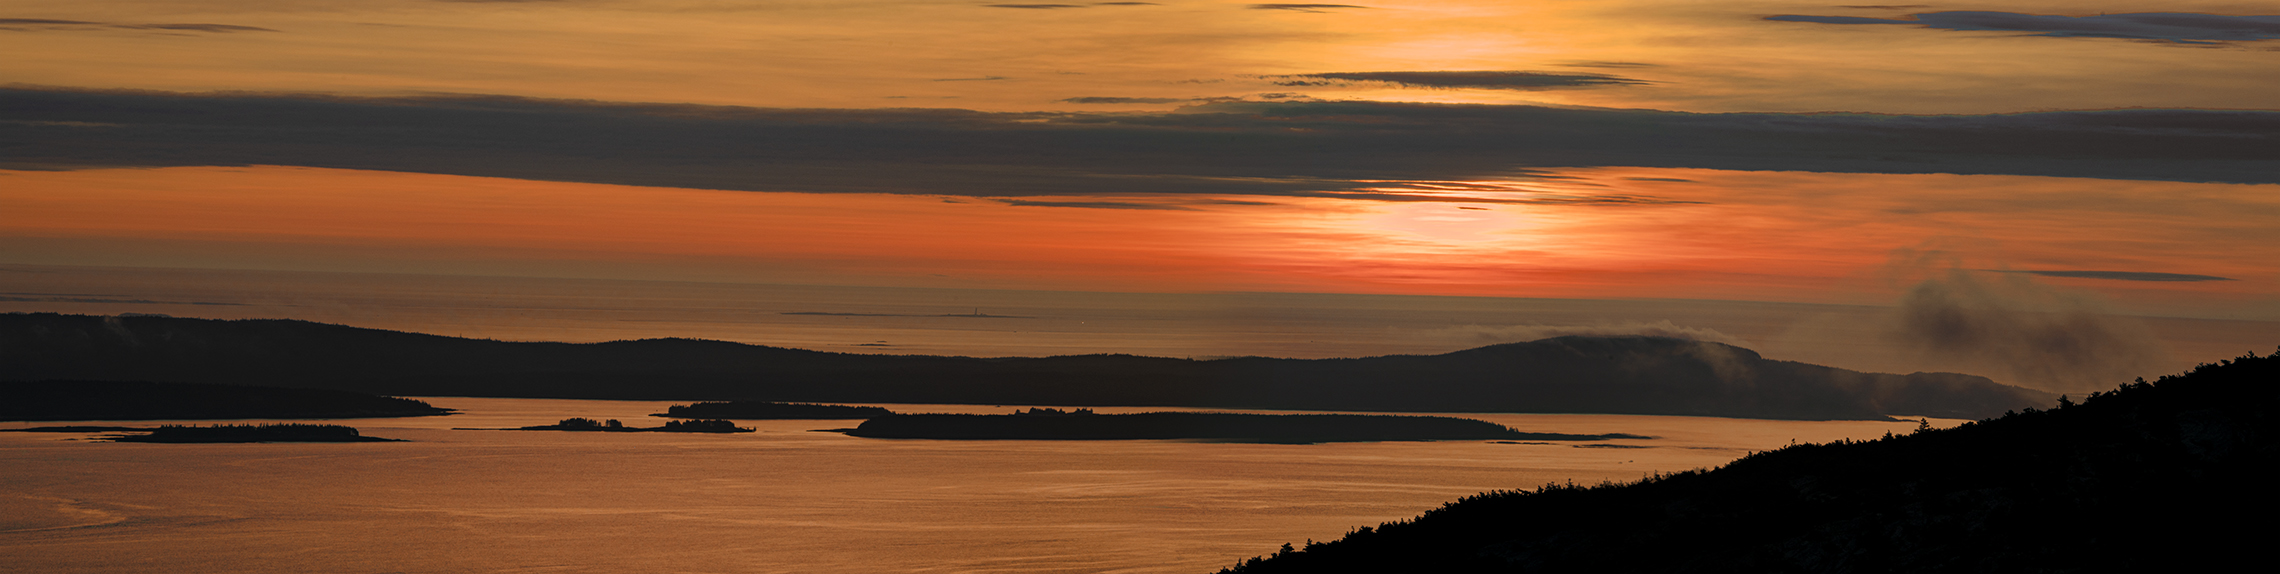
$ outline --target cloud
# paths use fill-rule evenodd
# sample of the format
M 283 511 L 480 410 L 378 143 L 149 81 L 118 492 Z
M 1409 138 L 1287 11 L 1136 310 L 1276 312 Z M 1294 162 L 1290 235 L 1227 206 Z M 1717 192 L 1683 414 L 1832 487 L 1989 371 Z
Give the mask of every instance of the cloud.
M 1263 76 L 1281 86 L 1318 86 L 1350 84 L 1354 82 L 1378 82 L 1408 87 L 1433 88 L 1458 88 L 1532 90 L 1568 87 L 1592 87 L 1648 84 L 1644 81 L 1597 74 L 1569 74 L 1517 71 L 1390 71 L 1386 72 L 1350 72 Z
M 1566 67 L 1601 68 L 1618 68 L 1625 69 L 1659 67 L 1654 64 L 1631 62 L 1607 61 L 1583 61 L 1564 63 L 1555 65 Z
M 2230 278 L 2204 275 L 2151 272 L 2066 270 L 2012 271 L 2006 270 L 2001 272 L 2030 274 L 2039 276 L 2132 281 L 2162 282 L 2234 281 Z
M 1061 4 L 991 4 L 984 7 L 1018 9 L 1059 9 L 1082 8 L 1089 8 L 1090 6 L 1083 5 Z
M 124 24 L 68 20 L 21 18 L 0 18 L 0 30 L 22 31 L 41 30 L 90 30 L 113 29 L 185 31 L 216 33 L 255 32 L 280 32 L 273 29 L 250 26 L 201 23 Z
M 1251 4 L 1247 8 L 1257 10 L 1282 10 L 1315 13 L 1321 13 L 1337 9 L 1368 9 L 1372 7 L 1354 5 L 1332 4 Z
M 1986 11 L 1950 11 L 1916 14 L 1897 19 L 1833 16 L 1787 15 L 1769 16 L 1765 20 L 1848 25 L 1919 25 L 1927 28 L 1963 31 L 2006 31 L 2053 37 L 2084 37 L 2162 40 L 2184 43 L 2208 43 L 2222 41 L 2250 41 L 2280 39 L 2280 15 L 2252 16 L 2234 16 L 2192 13 L 2141 13 L 2086 16 L 2041 15 Z
M 1179 103 L 1193 101 L 1188 98 L 1159 98 L 1137 97 L 1073 97 L 1057 100 L 1061 102 L 1084 104 L 1156 104 Z
M 286 165 L 709 189 L 990 196 L 1123 196 L 1175 194 L 1340 197 L 1381 200 L 1446 201 L 1452 193 L 1436 181 L 1502 181 L 1543 168 L 1620 166 L 1823 172 L 2001 174 L 2280 184 L 2280 111 L 2132 110 L 1984 115 L 1716 114 L 1523 106 L 1326 102 L 1213 102 L 1162 112 L 1055 112 L 989 113 L 948 109 L 782 109 L 526 99 L 500 96 L 361 97 L 233 93 L 212 94 L 0 88 L 0 168 L 61 169 L 132 166 Z M 1646 196 L 1534 195 L 1524 187 L 1484 192 L 1518 200 L 1604 205 L 1659 201 Z
M 1193 208 L 1175 205 L 1104 201 L 1045 201 L 1035 200 L 1001 199 L 1001 203 L 1016 206 L 1051 207 L 1109 209 L 1154 210 L 1188 211 Z
M 1475 346 L 1516 342 L 1526 342 L 1566 336 L 1649 336 L 1721 343 L 1748 348 L 1748 343 L 1740 338 L 1709 328 L 1680 326 L 1665 318 L 1654 322 L 1629 321 L 1581 325 L 1521 325 L 1497 326 L 1467 325 L 1436 329 L 1415 334 L 1421 339 L 1443 341 L 1450 345 Z

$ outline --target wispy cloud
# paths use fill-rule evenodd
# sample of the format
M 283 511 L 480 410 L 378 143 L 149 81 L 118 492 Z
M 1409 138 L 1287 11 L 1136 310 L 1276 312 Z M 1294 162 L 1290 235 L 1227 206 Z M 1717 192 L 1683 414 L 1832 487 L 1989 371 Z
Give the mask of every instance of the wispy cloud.
M 55 169 L 110 166 L 287 165 L 736 190 L 889 193 L 1014 197 L 1100 197 L 1173 194 L 1339 197 L 1393 201 L 1435 201 L 1450 193 L 1446 181 L 1502 181 L 1534 169 L 1595 166 L 1669 167 L 1777 171 L 1998 174 L 2280 184 L 2280 111 L 2130 110 L 1989 115 L 1707 114 L 1629 110 L 1362 102 L 1213 102 L 1153 113 L 989 113 L 947 109 L 819 110 L 541 100 L 496 96 L 365 98 L 333 96 L 74 91 L 0 88 L 0 167 Z M 1660 201 L 1649 196 L 1539 195 L 1515 187 L 1513 201 L 1610 204 Z
M 1606 61 L 1583 61 L 1554 64 L 1563 67 L 1600 68 L 1609 68 L 1626 69 L 1659 67 L 1655 64 L 1632 62 Z
M 1927 28 L 1963 31 L 2006 31 L 2053 37 L 2087 37 L 2162 40 L 2185 43 L 2205 43 L 2223 41 L 2251 41 L 2280 39 L 2280 15 L 2238 16 L 2192 13 L 2140 13 L 2087 16 L 2042 15 L 1987 11 L 1950 11 L 1916 14 L 1894 19 L 1839 16 L 1787 15 L 1770 16 L 1765 20 L 1850 25 L 1919 25 Z
M 1192 210 L 1192 208 L 1178 205 L 1108 201 L 1056 201 L 1009 199 L 1001 199 L 1002 203 L 1015 206 L 1114 209 L 1149 210 Z
M 23 18 L 0 18 L 0 31 L 39 31 L 43 30 L 86 31 L 111 29 L 182 31 L 216 33 L 255 32 L 280 32 L 273 29 L 239 25 L 203 23 L 178 23 L 126 24 L 70 20 Z
M 2008 273 L 2020 273 L 2050 277 L 2153 282 L 2182 282 L 2231 281 L 2236 280 L 2231 278 L 2205 275 L 2152 272 L 2078 270 L 2004 270 Z
M 1279 85 L 1304 86 L 1349 85 L 1360 82 L 1371 82 L 1422 88 L 1464 88 L 1518 90 L 1537 90 L 1554 88 L 1641 85 L 1650 82 L 1598 74 L 1570 74 L 1518 71 L 1384 71 L 1380 72 L 1342 72 L 1268 76 L 1263 77 Z
M 1275 3 L 1271 4 L 1251 4 L 1247 8 L 1257 10 L 1282 10 L 1315 13 L 1320 13 L 1340 9 L 1371 9 L 1367 6 L 1335 4 L 1290 4 Z
M 1089 104 L 1162 104 L 1194 101 L 1188 98 L 1162 98 L 1140 97 L 1072 97 L 1057 101 L 1068 103 Z

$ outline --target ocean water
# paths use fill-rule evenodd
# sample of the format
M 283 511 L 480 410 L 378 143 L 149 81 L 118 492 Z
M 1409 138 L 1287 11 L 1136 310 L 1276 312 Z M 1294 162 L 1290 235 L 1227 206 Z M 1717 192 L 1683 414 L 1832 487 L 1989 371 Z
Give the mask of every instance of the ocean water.
M 1470 441 L 1281 445 L 1138 441 L 936 441 L 860 439 L 822 431 L 855 421 L 752 421 L 760 433 L 714 436 L 453 430 L 546 424 L 568 417 L 613 418 L 648 427 L 668 403 L 435 397 L 428 401 L 465 412 L 445 417 L 345 421 L 369 434 L 410 443 L 172 445 L 92 442 L 84 435 L 0 432 L 0 572 L 1207 572 L 1287 544 L 1336 538 L 1358 526 L 1411 517 L 1472 493 L 1564 482 L 1594 483 L 1718 465 L 1757 449 L 1908 431 L 1912 423 L 1771 421 L 1616 415 L 1465 415 L 1532 431 L 1653 435 L 1594 446 Z M 597 341 L 659 337 L 693 337 L 842 352 L 993 356 L 1116 353 L 1174 356 L 1340 357 L 1432 353 L 1575 333 L 1679 333 L 1743 344 L 1775 358 L 1894 373 L 1941 368 L 1883 348 L 1872 329 L 1880 307 L 1701 301 L 1618 301 L 1284 294 L 1118 294 L 329 273 L 0 265 L 0 312 L 149 313 L 208 318 L 291 318 L 367 327 L 508 340 Z M 2280 333 L 2270 322 L 2148 318 L 2146 322 L 2179 358 L 2173 367 L 2268 349 Z M 1011 405 L 883 405 L 904 412 L 1007 412 Z
M 1406 518 L 1470 494 L 1562 482 L 1629 481 L 1653 473 L 1716 466 L 1753 450 L 1910 430 L 1914 423 L 1773 421 L 1621 415 L 1465 415 L 1526 430 L 1580 433 L 1624 432 L 1657 436 L 1595 445 L 1458 441 L 1285 445 L 1144 441 L 945 441 L 863 439 L 814 430 L 852 426 L 856 421 L 745 421 L 760 432 L 734 435 L 628 434 L 463 430 L 547 424 L 566 417 L 615 418 L 636 426 L 654 426 L 665 402 L 435 397 L 426 400 L 464 413 L 442 417 L 330 421 L 406 442 L 330 444 L 147 444 L 92 442 L 89 434 L 0 433 L 0 572 L 499 572 L 623 573 L 628 572 L 1208 572 L 1288 543 L 1333 539 L 1355 527 Z M 1009 412 L 1013 407 L 961 405 L 883 405 L 904 412 Z M 59 425 L 0 422 L 0 428 Z

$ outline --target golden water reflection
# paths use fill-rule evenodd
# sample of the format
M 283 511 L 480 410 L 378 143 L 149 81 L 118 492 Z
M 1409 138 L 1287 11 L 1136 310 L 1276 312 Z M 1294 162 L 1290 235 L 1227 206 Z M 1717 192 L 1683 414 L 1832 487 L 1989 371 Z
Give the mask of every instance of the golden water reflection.
M 89 443 L 63 435 L 0 432 L 0 509 L 0 552 L 25 571 L 190 572 L 1205 572 L 1286 543 L 1335 538 L 1353 527 L 1408 517 L 1471 493 L 1570 481 L 1592 483 L 1720 464 L 1747 452 L 1799 441 L 1866 438 L 1913 427 L 1909 423 L 1772 421 L 1613 415 L 1466 415 L 1530 430 L 1585 433 L 1630 432 L 1663 437 L 1612 442 L 1649 449 L 1465 442 L 1278 445 L 1132 441 L 945 441 L 861 439 L 812 431 L 854 421 L 750 421 L 754 435 L 705 436 L 449 430 L 541 424 L 572 416 L 642 421 L 671 402 L 428 398 L 466 413 L 444 417 L 345 421 L 370 435 L 411 440 L 407 443 L 199 445 Z M 901 412 L 1008 412 L 1014 407 L 884 404 Z

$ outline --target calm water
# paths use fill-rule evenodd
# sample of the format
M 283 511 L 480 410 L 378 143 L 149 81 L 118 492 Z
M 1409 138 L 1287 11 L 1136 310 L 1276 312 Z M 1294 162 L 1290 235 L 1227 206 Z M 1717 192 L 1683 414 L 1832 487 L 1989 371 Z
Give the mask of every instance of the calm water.
M 721 436 L 451 430 L 543 424 L 572 416 L 619 419 L 649 427 L 668 402 L 444 398 L 429 401 L 466 412 L 446 417 L 345 421 L 373 436 L 411 440 L 403 443 L 174 445 L 91 442 L 78 435 L 0 432 L 0 572 L 1208 572 L 1283 544 L 1335 538 L 1354 527 L 1408 517 L 1471 493 L 1568 481 L 1632 480 L 1651 472 L 1714 466 L 1746 453 L 1800 441 L 1865 438 L 1912 428 L 1906 423 L 1770 421 L 1615 415 L 1468 415 L 1530 431 L 1642 433 L 1661 439 L 1612 441 L 1635 449 L 1468 442 L 1273 445 L 1138 441 L 935 441 L 860 439 L 810 430 L 850 426 L 854 421 L 749 421 L 759 433 Z M 1012 407 L 883 405 L 906 412 L 1007 412 Z M 56 424 L 0 423 L 0 429 Z

